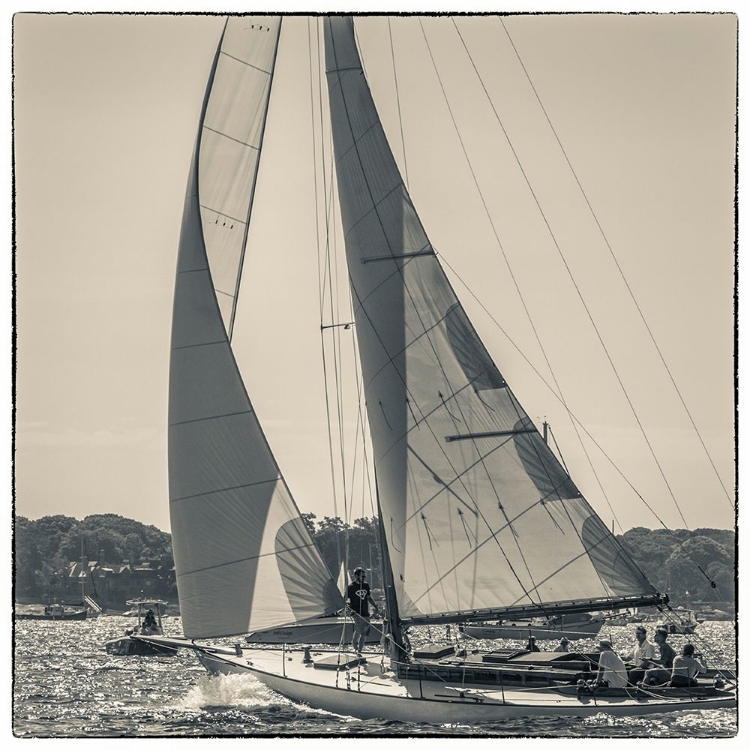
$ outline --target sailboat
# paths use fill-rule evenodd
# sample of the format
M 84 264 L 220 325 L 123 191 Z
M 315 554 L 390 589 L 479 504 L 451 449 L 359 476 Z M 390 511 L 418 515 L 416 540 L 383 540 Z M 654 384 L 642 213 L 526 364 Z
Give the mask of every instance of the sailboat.
M 188 184 L 177 264 L 171 349 L 169 413 L 169 476 L 171 527 L 185 643 L 212 674 L 248 674 L 287 697 L 337 714 L 421 722 L 481 722 L 528 715 L 584 716 L 602 712 L 621 715 L 735 706 L 734 692 L 708 683 L 689 689 L 590 688 L 580 677 L 591 672 L 592 657 L 550 653 L 542 666 L 538 654 L 464 655 L 451 648 L 410 648 L 409 628 L 662 605 L 666 603 L 591 507 L 536 428 L 482 342 L 448 280 L 409 195 L 386 138 L 361 64 L 351 17 L 324 17 L 326 74 L 338 191 L 375 470 L 386 611 L 383 653 L 360 655 L 344 649 L 221 647 L 196 643 L 333 617 L 343 599 L 313 541 L 272 452 L 245 387 L 232 348 L 236 309 L 281 30 L 281 18 L 245 16 L 228 18 L 210 72 Z
M 574 615 L 565 615 L 533 618 L 529 621 L 519 620 L 501 620 L 496 623 L 474 624 L 459 625 L 460 632 L 474 639 L 520 639 L 527 640 L 532 636 L 537 640 L 558 640 L 564 637 L 570 640 L 575 640 L 595 637 L 599 634 L 605 621 L 604 617 L 600 615 L 591 615 L 587 613 L 581 613 Z

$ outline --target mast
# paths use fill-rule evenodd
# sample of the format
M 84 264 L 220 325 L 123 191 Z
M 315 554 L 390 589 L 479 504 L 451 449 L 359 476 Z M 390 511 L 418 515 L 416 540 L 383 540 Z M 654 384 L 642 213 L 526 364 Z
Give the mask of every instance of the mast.
M 85 584 L 87 568 L 88 567 L 85 562 L 84 543 L 84 538 L 82 533 L 81 536 L 81 563 L 82 567 L 81 584 L 81 601 L 83 606 L 87 605 L 86 604 L 85 599 Z
M 383 514 L 380 504 L 379 493 L 376 498 L 378 510 L 378 532 L 381 554 L 381 575 L 383 582 L 386 615 L 385 622 L 386 637 L 385 650 L 387 656 L 398 661 L 405 661 L 408 657 L 399 613 L 398 602 L 393 577 L 393 571 L 391 566 L 387 540 L 382 522 Z

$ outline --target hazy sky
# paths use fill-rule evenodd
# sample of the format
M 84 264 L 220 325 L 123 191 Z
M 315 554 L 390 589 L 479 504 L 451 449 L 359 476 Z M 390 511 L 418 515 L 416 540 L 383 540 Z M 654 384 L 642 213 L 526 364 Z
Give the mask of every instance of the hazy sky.
M 536 423 L 548 418 L 574 480 L 609 525 L 614 506 L 619 529 L 661 524 L 587 441 L 586 445 L 607 494 L 605 499 L 564 411 L 473 294 L 548 382 L 553 382 L 511 278 L 509 264 L 570 408 L 668 527 L 684 526 L 671 497 L 676 497 L 689 527 L 733 527 L 734 513 L 617 272 L 597 222 L 622 268 L 730 496 L 734 498 L 733 311 L 736 17 L 729 15 L 548 15 L 456 20 L 502 124 L 501 128 L 451 19 L 425 19 L 423 25 L 441 75 L 437 78 L 417 18 L 392 19 L 392 52 L 387 18 L 360 18 L 356 26 L 367 72 L 391 145 L 431 241 L 445 261 L 450 279 L 501 371 Z M 186 180 L 206 78 L 223 23 L 220 18 L 192 16 L 16 15 L 14 24 L 17 313 L 16 513 L 23 515 L 118 513 L 169 530 L 166 443 L 169 344 L 175 263 Z M 322 516 L 334 514 L 322 376 L 307 18 L 287 18 L 282 37 L 235 333 L 235 348 L 251 398 L 299 507 Z M 661 466 L 657 467 L 559 255 L 564 256 Z M 585 200 L 534 93 L 539 97 L 583 189 Z M 471 169 L 444 100 L 440 81 L 451 105 Z M 355 423 L 354 406 L 346 406 L 347 430 Z M 392 60 L 396 62 L 401 123 Z

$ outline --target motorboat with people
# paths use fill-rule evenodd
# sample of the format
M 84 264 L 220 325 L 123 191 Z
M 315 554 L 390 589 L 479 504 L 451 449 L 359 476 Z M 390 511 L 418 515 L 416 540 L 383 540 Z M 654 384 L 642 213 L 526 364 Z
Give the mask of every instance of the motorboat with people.
M 25 610 L 19 611 L 17 608 L 13 615 L 16 620 L 39 620 L 62 621 L 78 621 L 87 620 L 88 612 L 85 607 L 71 607 L 59 602 L 54 602 L 44 606 L 43 611 L 33 610 Z
M 676 634 L 689 635 L 695 632 L 699 624 L 697 617 L 694 611 L 680 607 L 663 612 L 664 616 L 658 626 L 666 629 L 669 634 Z
M 142 636 L 160 636 L 164 634 L 162 622 L 163 612 L 168 603 L 162 600 L 142 597 L 125 602 L 133 610 L 137 619 L 135 626 L 127 629 L 122 636 L 109 640 L 105 645 L 105 649 L 110 655 L 125 656 L 173 656 L 176 652 L 174 647 L 143 639 Z
M 321 16 L 328 88 L 317 93 L 320 108 L 328 97 L 333 156 L 354 320 L 343 329 L 355 332 L 362 394 L 372 446 L 384 596 L 383 649 L 359 653 L 348 647 L 339 648 L 218 646 L 212 642 L 336 615 L 343 599 L 283 476 L 246 389 L 235 353 L 238 294 L 250 274 L 243 268 L 279 46 L 281 17 L 232 15 L 226 22 L 208 78 L 186 193 L 177 264 L 171 346 L 169 412 L 169 488 L 172 537 L 184 641 L 146 635 L 129 636 L 146 642 L 192 649 L 210 674 L 249 674 L 280 694 L 318 709 L 357 717 L 437 723 L 496 721 L 521 716 L 633 715 L 737 706 L 733 684 L 701 684 L 694 689 L 591 686 L 591 655 L 540 655 L 529 648 L 510 653 L 475 654 L 452 646 L 411 647 L 409 633 L 418 628 L 462 624 L 558 617 L 561 636 L 566 618 L 615 609 L 666 605 L 668 599 L 651 584 L 622 543 L 596 513 L 518 399 L 474 328 L 418 215 L 385 134 L 360 57 L 351 16 Z M 320 322 L 321 336 L 346 325 L 338 319 Z M 253 321 L 267 329 L 274 320 Z

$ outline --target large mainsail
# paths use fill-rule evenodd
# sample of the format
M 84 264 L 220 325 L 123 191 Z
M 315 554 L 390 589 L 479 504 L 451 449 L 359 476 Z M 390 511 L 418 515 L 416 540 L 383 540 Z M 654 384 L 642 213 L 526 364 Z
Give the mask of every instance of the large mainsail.
M 484 347 L 445 276 L 403 182 L 384 133 L 358 56 L 351 17 L 332 17 L 325 20 L 326 63 L 338 189 L 373 449 L 382 529 L 387 545 L 401 620 L 406 623 L 445 621 L 490 613 L 608 607 L 621 602 L 654 602 L 660 597 L 592 509 L 543 440 Z
M 341 604 L 341 597 L 301 517 L 268 446 L 240 376 L 230 344 L 230 332 L 255 184 L 281 22 L 279 17 L 242 17 L 228 19 L 210 76 L 187 189 L 176 276 L 171 349 L 169 417 L 169 476 L 171 525 L 183 630 L 188 638 L 233 635 L 331 613 Z

